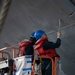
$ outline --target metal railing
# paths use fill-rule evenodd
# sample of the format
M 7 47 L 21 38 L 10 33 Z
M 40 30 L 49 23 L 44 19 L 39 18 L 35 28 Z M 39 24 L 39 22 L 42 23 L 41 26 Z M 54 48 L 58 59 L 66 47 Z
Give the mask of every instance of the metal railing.
M 18 50 L 18 48 L 11 46 L 7 46 L 9 47 L 5 47 L 0 49 L 0 53 L 2 53 L 2 58 L 4 53 L 8 55 L 8 59 L 9 58 L 11 57 L 9 53 L 3 51 L 10 49 L 13 51 L 13 58 L 16 58 L 17 57 L 16 50 Z
M 55 57 L 54 59 L 50 57 L 44 56 L 38 56 L 38 58 L 49 58 L 52 62 L 52 75 L 58 75 L 57 70 L 57 66 L 56 61 L 61 59 L 59 58 L 61 57 Z M 35 60 L 37 59 L 34 59 L 32 71 L 32 74 L 30 75 L 35 75 L 34 72 L 35 64 Z M 41 75 L 39 72 L 38 75 Z

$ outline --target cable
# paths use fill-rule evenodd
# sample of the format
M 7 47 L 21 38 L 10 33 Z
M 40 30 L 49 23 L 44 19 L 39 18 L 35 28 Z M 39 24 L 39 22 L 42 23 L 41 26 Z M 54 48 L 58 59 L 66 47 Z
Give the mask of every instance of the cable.
M 61 30 L 71 27 L 75 25 L 75 23 L 72 24 L 59 29 L 60 30 Z M 48 34 L 46 35 L 55 33 L 59 30 L 58 29 L 54 31 L 53 31 L 46 33 Z M 15 43 L 17 44 L 10 45 L 13 46 L 17 46 L 19 44 Z
M 63 30 L 67 28 L 71 27 L 75 25 L 75 23 L 71 24 L 62 28 L 59 29 L 59 30 Z M 51 34 L 57 32 L 58 30 L 58 29 L 53 31 L 47 33 L 47 34 Z

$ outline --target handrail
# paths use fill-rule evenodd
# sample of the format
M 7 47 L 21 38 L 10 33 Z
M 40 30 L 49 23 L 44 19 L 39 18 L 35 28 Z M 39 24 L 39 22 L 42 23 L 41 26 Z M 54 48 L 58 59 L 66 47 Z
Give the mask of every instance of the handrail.
M 15 50 L 20 49 L 12 46 L 7 46 L 9 47 L 4 47 L 0 49 L 0 51 L 2 51 L 8 49 L 17 49 Z
M 55 57 L 55 75 L 58 75 L 57 70 L 57 64 L 56 60 L 60 60 L 60 57 Z
M 3 54 L 7 54 L 7 58 L 9 59 L 10 58 L 10 54 L 9 53 L 0 51 L 1 54 L 2 52 L 2 57 L 3 59 Z
M 59 60 L 61 58 L 59 57 L 55 57 L 54 59 L 50 57 L 44 56 L 38 56 L 38 58 L 49 58 L 52 62 L 52 75 L 57 75 L 56 68 L 57 64 L 56 66 L 56 60 Z M 34 73 L 35 61 L 37 59 L 34 59 L 33 65 L 32 74 L 30 75 L 34 75 L 34 74 L 33 71 Z M 40 75 L 39 73 L 38 75 Z
M 5 51 L 3 50 L 12 49 L 13 51 L 13 58 L 17 57 L 16 56 L 16 50 L 20 49 L 12 46 L 8 46 L 8 47 L 1 48 L 0 51 L 1 52 Z
M 54 60 L 50 57 L 44 56 L 37 56 L 40 58 L 49 58 L 52 62 L 52 75 L 55 75 L 55 67 L 54 69 L 55 64 Z

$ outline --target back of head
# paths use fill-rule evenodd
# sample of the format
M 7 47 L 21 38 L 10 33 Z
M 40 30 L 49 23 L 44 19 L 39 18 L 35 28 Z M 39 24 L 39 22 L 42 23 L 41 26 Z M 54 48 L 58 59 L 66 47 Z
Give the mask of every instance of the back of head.
M 35 32 L 33 32 L 32 34 L 31 32 L 30 38 L 30 42 L 31 40 L 32 44 L 35 44 L 36 40 L 36 38 L 34 36 Z
M 34 35 L 34 36 L 36 39 L 36 40 L 40 39 L 43 34 L 44 34 L 46 33 L 42 30 L 37 30 Z

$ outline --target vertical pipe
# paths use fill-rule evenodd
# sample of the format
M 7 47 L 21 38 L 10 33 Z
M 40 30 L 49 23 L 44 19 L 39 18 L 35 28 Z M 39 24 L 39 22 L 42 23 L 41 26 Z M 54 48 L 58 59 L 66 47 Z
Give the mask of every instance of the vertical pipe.
M 13 58 L 16 58 L 16 49 L 14 47 L 13 52 Z

